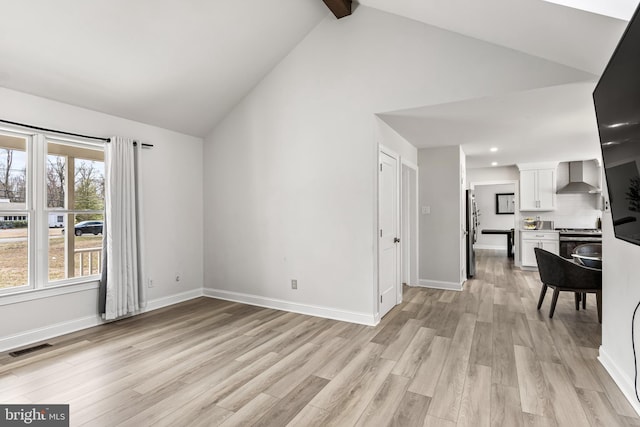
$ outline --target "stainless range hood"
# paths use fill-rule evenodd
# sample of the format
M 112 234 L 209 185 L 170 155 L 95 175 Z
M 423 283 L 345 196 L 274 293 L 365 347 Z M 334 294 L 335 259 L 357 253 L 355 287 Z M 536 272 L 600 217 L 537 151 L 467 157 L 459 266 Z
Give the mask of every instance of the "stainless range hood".
M 584 161 L 569 162 L 569 184 L 556 192 L 559 194 L 566 194 L 589 193 L 598 193 L 601 191 L 584 181 Z

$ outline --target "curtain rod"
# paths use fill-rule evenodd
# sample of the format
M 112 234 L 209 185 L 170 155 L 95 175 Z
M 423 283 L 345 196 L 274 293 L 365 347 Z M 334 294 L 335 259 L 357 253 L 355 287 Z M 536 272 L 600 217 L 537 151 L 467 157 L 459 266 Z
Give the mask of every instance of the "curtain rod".
M 0 122 L 4 123 L 37 130 L 71 136 L 79 137 L 89 139 L 97 140 L 105 142 L 110 142 L 110 138 L 97 137 L 74 133 L 45 128 L 11 121 L 0 119 Z M 142 143 L 142 148 L 152 148 L 154 144 L 148 144 Z M 134 141 L 134 145 L 138 145 L 136 141 Z

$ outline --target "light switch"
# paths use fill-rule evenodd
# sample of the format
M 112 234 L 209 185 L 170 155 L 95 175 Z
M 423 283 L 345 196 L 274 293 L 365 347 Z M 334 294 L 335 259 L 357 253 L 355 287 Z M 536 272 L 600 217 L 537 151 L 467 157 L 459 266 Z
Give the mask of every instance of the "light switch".
M 427 215 L 431 213 L 431 209 L 430 206 L 423 206 L 422 209 L 422 213 L 423 215 Z

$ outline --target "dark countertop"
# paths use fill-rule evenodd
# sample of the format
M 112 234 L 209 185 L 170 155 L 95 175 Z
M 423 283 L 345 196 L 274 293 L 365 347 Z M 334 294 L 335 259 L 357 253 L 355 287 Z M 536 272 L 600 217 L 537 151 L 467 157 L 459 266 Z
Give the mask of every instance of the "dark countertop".
M 512 234 L 514 231 L 514 229 L 483 229 L 481 232 L 481 234 Z

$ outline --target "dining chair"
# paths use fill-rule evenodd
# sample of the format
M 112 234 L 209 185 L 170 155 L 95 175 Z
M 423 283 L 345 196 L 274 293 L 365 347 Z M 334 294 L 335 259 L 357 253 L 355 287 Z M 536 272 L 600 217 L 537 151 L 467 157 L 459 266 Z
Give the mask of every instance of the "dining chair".
M 543 284 L 538 302 L 537 309 L 540 310 L 548 287 L 554 289 L 549 315 L 552 319 L 560 291 L 567 291 L 576 293 L 576 307 L 578 310 L 578 294 L 587 293 L 596 293 L 598 321 L 602 324 L 602 271 L 597 269 L 584 266 L 540 248 L 534 248 L 536 259 L 541 280 Z

